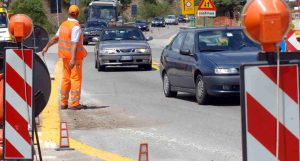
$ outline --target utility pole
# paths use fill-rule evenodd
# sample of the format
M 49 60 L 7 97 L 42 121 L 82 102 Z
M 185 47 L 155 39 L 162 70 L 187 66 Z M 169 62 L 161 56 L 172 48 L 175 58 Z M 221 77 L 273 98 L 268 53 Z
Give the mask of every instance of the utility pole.
M 60 25 L 59 18 L 59 3 L 58 5 L 59 0 L 56 0 L 56 5 L 57 9 L 56 7 L 57 15 L 57 23 L 58 29 Z

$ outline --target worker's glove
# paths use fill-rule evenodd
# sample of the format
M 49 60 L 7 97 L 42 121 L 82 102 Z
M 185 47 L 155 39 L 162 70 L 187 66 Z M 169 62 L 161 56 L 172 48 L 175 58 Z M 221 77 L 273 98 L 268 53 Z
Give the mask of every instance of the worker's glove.
M 75 65 L 75 61 L 76 60 L 72 59 L 69 64 L 69 66 L 68 64 L 69 68 L 71 68 L 72 69 Z
M 41 51 L 42 56 L 46 55 L 44 54 L 47 53 L 48 49 L 49 48 L 44 47 L 46 48 L 42 48 L 44 49 Z

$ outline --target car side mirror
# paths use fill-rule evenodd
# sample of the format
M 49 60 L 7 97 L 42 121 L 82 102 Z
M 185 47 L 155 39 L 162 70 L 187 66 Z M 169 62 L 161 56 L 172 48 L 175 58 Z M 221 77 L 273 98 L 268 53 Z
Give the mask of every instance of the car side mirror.
M 146 41 L 150 41 L 154 39 L 153 38 L 152 36 L 149 37 L 148 38 L 147 36 Z
M 95 42 L 99 42 L 100 41 L 98 37 L 95 37 L 91 39 L 93 40 L 91 41 Z
M 188 49 L 183 49 L 185 50 L 180 50 L 180 54 L 190 56 L 192 55 L 191 51 Z

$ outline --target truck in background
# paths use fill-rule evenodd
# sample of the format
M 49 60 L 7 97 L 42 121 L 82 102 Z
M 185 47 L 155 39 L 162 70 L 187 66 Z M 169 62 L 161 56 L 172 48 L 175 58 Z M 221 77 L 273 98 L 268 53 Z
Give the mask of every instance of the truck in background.
M 91 21 L 102 20 L 106 22 L 107 22 L 108 26 L 113 26 L 117 25 L 117 22 L 120 22 L 118 16 L 120 14 L 120 10 L 121 4 L 116 0 L 94 0 L 89 4 L 87 13 L 86 18 L 87 21 Z

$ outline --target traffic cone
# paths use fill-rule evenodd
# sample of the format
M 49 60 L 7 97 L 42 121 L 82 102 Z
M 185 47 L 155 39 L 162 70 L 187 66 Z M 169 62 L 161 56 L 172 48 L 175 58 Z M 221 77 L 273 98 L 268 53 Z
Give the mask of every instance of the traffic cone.
M 148 158 L 149 160 L 148 153 L 148 144 L 146 143 L 142 143 L 144 144 L 140 144 L 139 159 L 138 161 L 149 161 Z
M 60 131 L 60 143 L 59 148 L 55 149 L 58 151 L 67 150 L 74 150 L 74 148 L 70 148 L 69 141 L 69 136 L 68 132 L 67 123 L 65 122 L 61 122 Z

